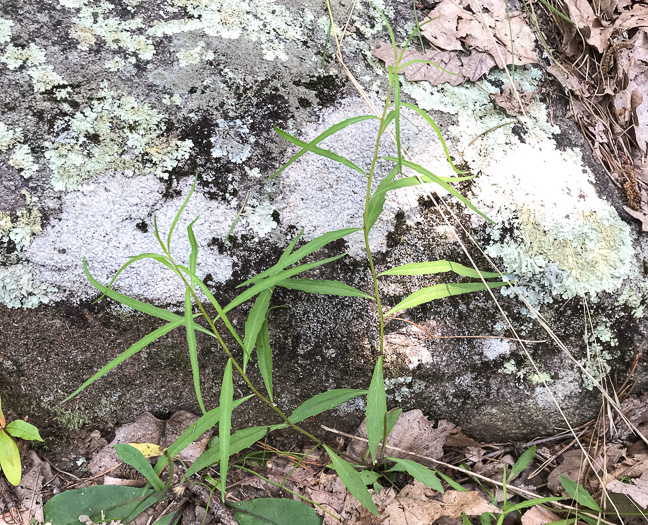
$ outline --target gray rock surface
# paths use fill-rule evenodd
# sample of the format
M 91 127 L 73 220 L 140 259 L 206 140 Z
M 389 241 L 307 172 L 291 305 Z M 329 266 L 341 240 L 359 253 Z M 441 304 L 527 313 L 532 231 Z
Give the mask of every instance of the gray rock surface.
M 77 427 L 89 422 L 104 429 L 148 411 L 161 416 L 183 409 L 197 411 L 184 335 L 181 331 L 158 340 L 69 403 L 58 403 L 100 367 L 160 324 L 109 302 L 90 304 L 99 295 L 83 275 L 84 256 L 94 277 L 106 284 L 129 256 L 156 250 L 153 218 L 165 233 L 197 173 L 198 186 L 179 224 L 173 250 L 180 262 L 189 261 L 185 225 L 199 215 L 195 228 L 200 250 L 198 273 L 224 303 L 236 296 L 238 284 L 274 263 L 287 243 L 303 228 L 305 241 L 331 230 L 361 225 L 365 181 L 355 171 L 307 154 L 276 178 L 265 181 L 295 151 L 273 131 L 274 125 L 308 141 L 339 120 L 370 112 L 334 58 L 333 44 L 325 45 L 329 16 L 320 0 L 27 0 L 0 6 L 0 384 L 3 406 L 42 425 Z M 504 75 L 496 69 L 480 85 L 434 87 L 402 80 L 403 97 L 428 111 L 440 125 L 454 159 L 479 177 L 458 187 L 496 223 L 492 226 L 446 197 L 411 187 L 391 194 L 371 237 L 379 269 L 424 260 L 447 259 L 471 265 L 453 232 L 453 227 L 480 268 L 490 269 L 487 256 L 515 280 L 528 305 L 511 292 L 495 294 L 523 339 L 537 341 L 527 345 L 537 370 L 510 334 L 488 294 L 453 297 L 414 309 L 386 326 L 386 378 L 390 405 L 422 409 L 428 416 L 452 420 L 472 436 L 485 439 L 522 439 L 564 427 L 549 390 L 575 425 L 596 415 L 600 398 L 591 381 L 616 368 L 621 379 L 637 353 L 648 355 L 646 319 L 648 241 L 620 210 L 622 202 L 559 101 L 535 98 L 522 125 L 500 127 L 474 140 L 477 135 L 510 120 L 484 93 L 497 90 Z M 314 393 L 333 388 L 366 388 L 370 380 L 377 334 L 376 311 L 362 299 L 315 296 L 279 289 L 273 297 L 270 325 L 278 403 L 290 410 Z M 347 64 L 377 106 L 385 95 L 386 74 L 370 51 L 389 39 L 379 14 L 364 0 L 357 3 L 343 46 Z M 144 262 L 132 265 L 117 281 L 115 290 L 175 309 L 183 302 L 183 287 L 163 268 Z M 322 257 L 347 251 L 348 256 L 311 274 L 312 278 L 338 279 L 367 291 L 372 287 L 360 235 L 356 234 L 323 250 Z M 413 112 L 403 123 L 402 137 L 413 158 L 439 175 L 452 175 L 437 135 Z M 365 167 L 370 159 L 377 126 L 367 121 L 321 143 Z M 210 340 L 200 338 L 200 361 L 206 405 L 215 407 L 224 361 L 222 351 Z M 410 2 L 379 2 L 403 41 L 413 24 Z M 327 423 L 352 431 L 363 418 L 364 402 L 361 398 L 330 413 Z M 383 283 L 389 306 L 432 279 L 389 277 Z M 272 421 L 269 413 L 254 403 L 237 412 L 239 425 Z M 574 357 L 572 362 L 535 322 L 529 308 L 537 308 Z M 528 65 L 517 72 L 524 89 L 534 90 L 543 79 L 540 69 Z M 233 314 L 233 322 L 242 330 L 248 305 Z M 642 359 L 635 374 L 640 389 L 647 379 Z M 246 198 L 246 206 L 228 241 L 224 240 Z M 333 2 L 333 12 L 343 14 L 351 2 Z M 394 147 L 385 139 L 382 152 L 393 155 Z M 389 168 L 386 162 L 377 172 L 383 177 Z M 441 197 L 458 221 L 438 202 Z

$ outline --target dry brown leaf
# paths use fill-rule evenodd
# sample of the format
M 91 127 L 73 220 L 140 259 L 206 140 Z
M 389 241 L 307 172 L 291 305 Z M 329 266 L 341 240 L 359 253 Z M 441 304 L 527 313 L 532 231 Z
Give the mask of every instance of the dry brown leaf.
M 648 213 L 641 211 L 637 211 L 624 205 L 624 210 L 629 214 L 641 222 L 641 228 L 642 232 L 648 232 Z
M 644 472 L 641 477 L 634 481 L 634 485 L 623 483 L 617 479 L 607 484 L 607 489 L 611 492 L 629 495 L 641 508 L 646 509 L 648 506 L 648 472 Z
M 434 499 L 438 494 L 417 481 L 405 487 L 397 497 L 386 507 L 381 524 L 388 525 L 430 524 L 442 517 L 458 518 L 464 513 L 470 516 L 480 515 L 486 512 L 498 513 L 502 511 L 484 500 L 478 492 L 472 491 L 445 491 L 442 502 Z
M 463 47 L 460 39 L 467 35 L 458 31 L 458 24 L 461 19 L 472 19 L 473 17 L 468 11 L 464 10 L 456 0 L 444 0 L 437 5 L 429 14 L 425 21 L 431 20 L 422 27 L 421 32 L 428 40 L 438 47 L 447 50 L 462 50 Z
M 401 414 L 387 440 L 387 445 L 391 446 L 426 457 L 437 459 L 443 455 L 443 448 L 448 434 L 456 428 L 454 424 L 443 420 L 439 421 L 437 429 L 424 415 L 421 410 L 412 410 Z M 360 440 L 353 440 L 349 446 L 347 452 L 350 456 L 359 459 L 363 459 L 367 450 L 367 443 Z M 434 462 L 426 462 L 420 458 L 414 458 L 410 455 L 387 448 L 387 454 L 393 457 L 415 459 L 423 464 L 434 466 Z M 356 436 L 367 439 L 366 418 L 356 433 Z
M 511 84 L 507 83 L 503 88 L 501 93 L 491 94 L 490 97 L 496 104 L 505 110 L 508 115 L 515 117 L 523 113 L 520 104 Z M 515 87 L 518 93 L 523 106 L 524 111 L 526 112 L 535 95 L 535 92 L 528 92 L 522 91 L 519 82 L 515 81 Z
M 461 72 L 465 78 L 473 82 L 485 75 L 497 64 L 491 55 L 487 53 L 483 53 L 473 50 L 469 56 L 461 57 L 462 67 Z
M 632 9 L 621 14 L 621 15 L 616 21 L 613 28 L 620 31 L 626 31 L 633 28 L 640 27 L 648 27 L 648 6 L 637 3 Z
M 543 507 L 537 505 L 528 510 L 522 517 L 521 521 L 522 525 L 545 525 L 554 521 L 558 521 L 560 517 L 551 511 Z
M 611 26 L 606 27 L 599 17 L 593 11 L 591 4 L 588 0 L 566 0 L 565 3 L 568 9 L 568 16 L 580 30 L 580 34 L 578 34 L 571 24 L 567 27 L 571 30 L 569 36 L 572 44 L 574 40 L 580 39 L 582 34 L 588 44 L 594 47 L 602 54 L 608 46 L 610 38 L 615 28 Z M 577 51 L 573 46 L 568 44 L 568 51 L 572 54 Z
M 608 479 L 619 479 L 622 477 L 629 477 L 633 478 L 642 476 L 646 472 L 648 472 L 648 454 L 637 454 L 632 457 L 627 459 L 622 462 L 608 475 Z
M 580 484 L 583 484 L 583 477 L 585 473 L 586 466 L 581 449 L 568 451 L 563 454 L 563 462 L 554 469 L 548 476 L 548 488 L 555 493 L 559 493 L 564 490 L 560 481 L 560 476 L 565 476 L 571 480 Z

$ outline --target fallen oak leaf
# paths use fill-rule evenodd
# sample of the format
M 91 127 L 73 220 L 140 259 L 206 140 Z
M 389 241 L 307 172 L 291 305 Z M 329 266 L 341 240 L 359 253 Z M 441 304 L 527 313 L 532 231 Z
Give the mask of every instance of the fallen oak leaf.
M 490 94 L 491 99 L 499 106 L 506 111 L 508 115 L 515 117 L 527 111 L 536 93 L 535 91 L 531 92 L 526 92 L 522 90 L 519 82 L 515 81 L 514 86 L 519 95 L 519 101 L 513 90 L 513 85 L 508 83 L 504 86 L 501 93 Z M 523 107 L 519 106 L 521 101 Z
M 648 472 L 644 472 L 640 478 L 635 479 L 635 485 L 620 482 L 619 480 L 614 480 L 607 484 L 607 488 L 610 492 L 624 494 L 632 498 L 641 508 L 646 509 L 648 506 Z
M 624 209 L 627 213 L 641 222 L 641 232 L 648 232 L 648 213 L 642 211 L 638 211 L 634 210 L 630 207 L 624 206 Z

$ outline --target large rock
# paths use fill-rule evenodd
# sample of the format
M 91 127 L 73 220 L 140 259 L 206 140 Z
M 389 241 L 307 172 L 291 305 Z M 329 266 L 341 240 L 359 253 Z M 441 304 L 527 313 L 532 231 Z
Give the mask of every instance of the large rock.
M 266 181 L 294 151 L 272 130 L 275 125 L 308 141 L 342 119 L 371 112 L 335 60 L 331 42 L 325 51 L 328 17 L 321 0 L 133 0 L 117 3 L 89 0 L 50 0 L 1 6 L 0 15 L 0 174 L 0 359 L 0 390 L 5 406 L 39 423 L 77 427 L 89 421 L 103 428 L 150 410 L 157 415 L 197 409 L 184 333 L 180 330 L 152 344 L 67 404 L 58 404 L 96 370 L 160 324 L 109 301 L 90 304 L 99 295 L 83 275 L 84 256 L 93 277 L 106 284 L 129 256 L 157 250 L 153 218 L 165 234 L 198 173 L 198 186 L 177 228 L 173 251 L 179 262 L 188 261 L 187 223 L 194 219 L 199 248 L 198 273 L 224 304 L 236 296 L 238 284 L 274 263 L 301 228 L 305 242 L 327 231 L 361 225 L 366 181 L 357 172 L 309 153 L 276 178 Z M 575 425 L 595 415 L 601 399 L 593 383 L 615 367 L 621 380 L 637 354 L 648 353 L 644 312 L 648 291 L 646 269 L 648 243 L 622 210 L 622 201 L 559 102 L 533 98 L 525 124 L 498 126 L 510 120 L 484 92 L 497 90 L 504 76 L 495 69 L 481 85 L 440 86 L 402 81 L 403 97 L 428 111 L 439 123 L 454 159 L 479 177 L 458 187 L 495 223 L 491 225 L 447 196 L 409 187 L 389 195 L 383 216 L 370 235 L 378 269 L 425 260 L 448 259 L 471 265 L 462 243 L 480 268 L 490 270 L 487 256 L 515 280 L 526 304 L 512 291 L 494 293 L 525 345 L 513 341 L 495 303 L 486 293 L 455 297 L 415 308 L 386 324 L 386 377 L 390 403 L 454 421 L 476 438 L 519 439 L 565 427 L 554 400 Z M 277 289 L 270 318 L 277 402 L 288 410 L 315 393 L 334 388 L 368 386 L 373 367 L 378 333 L 376 308 L 362 299 L 324 297 Z M 367 2 L 358 2 L 343 44 L 348 66 L 378 107 L 387 87 L 383 66 L 369 53 L 388 38 L 382 19 Z M 182 306 L 183 286 L 163 267 L 143 262 L 132 265 L 115 283 L 116 290 L 169 308 Z M 321 258 L 346 251 L 348 256 L 313 273 L 311 277 L 338 279 L 369 292 L 372 286 L 361 235 L 355 234 L 322 250 Z M 436 133 L 417 115 L 408 112 L 401 134 L 413 159 L 439 175 L 453 175 Z M 377 125 L 369 120 L 326 139 L 321 145 L 368 167 Z M 216 406 L 224 353 L 213 340 L 198 338 L 205 404 Z M 383 298 L 388 306 L 418 288 L 436 281 L 422 277 L 385 277 Z M 348 431 L 355 428 L 363 416 L 364 402 L 356 399 L 328 415 L 328 422 Z M 384 7 L 402 41 L 413 22 L 408 2 Z M 527 66 L 516 73 L 526 91 L 533 91 L 543 78 L 538 68 Z M 259 404 L 239 413 L 239 425 L 271 420 Z M 560 349 L 537 322 L 537 309 L 570 353 Z M 234 324 L 242 330 L 248 304 L 232 314 Z M 647 379 L 641 359 L 635 372 L 641 389 Z M 394 154 L 394 146 L 385 138 L 382 154 Z M 231 235 L 225 240 L 243 202 L 245 207 Z M 378 177 L 387 174 L 388 162 L 379 164 Z M 332 9 L 340 14 L 347 5 L 341 0 Z M 237 393 L 246 394 L 244 382 L 238 381 Z

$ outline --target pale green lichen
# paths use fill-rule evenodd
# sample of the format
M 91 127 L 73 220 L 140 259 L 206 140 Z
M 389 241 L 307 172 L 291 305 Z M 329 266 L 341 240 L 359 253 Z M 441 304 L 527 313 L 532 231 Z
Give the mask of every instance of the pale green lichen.
M 46 53 L 44 49 L 32 43 L 23 49 L 10 44 L 6 47 L 2 56 L 0 56 L 0 61 L 4 62 L 9 69 L 14 70 L 26 65 L 26 70 L 32 81 L 35 93 L 42 92 L 48 90 L 57 85 L 65 83 L 64 79 L 59 74 L 55 72 L 53 66 L 45 64 L 46 58 Z
M 184 67 L 200 63 L 202 61 L 212 60 L 214 57 L 214 52 L 206 48 L 205 42 L 199 42 L 196 46 L 191 49 L 183 50 L 176 53 L 180 67 Z
M 59 121 L 55 128 L 59 134 L 55 141 L 47 144 L 48 149 L 45 154 L 52 172 L 52 184 L 56 190 L 73 190 L 97 176 L 112 170 L 118 170 L 135 175 L 145 173 L 152 173 L 165 180 L 169 172 L 182 160 L 187 159 L 193 145 L 190 140 L 182 141 L 164 131 L 163 116 L 147 104 L 138 102 L 134 97 L 115 94 L 104 85 L 96 100 L 89 106 L 69 118 Z
M 511 375 L 517 372 L 517 368 L 514 360 L 512 359 L 507 361 L 506 361 L 503 366 L 499 370 L 500 373 Z
M 12 20 L 0 18 L 0 43 L 4 43 L 10 41 L 12 36 L 12 32 L 11 28 L 14 24 Z
M 15 148 L 9 160 L 9 164 L 20 172 L 23 177 L 29 178 L 38 170 L 38 165 L 35 161 L 28 146 L 21 144 Z
M 0 122 L 0 151 L 5 152 L 15 144 L 22 140 L 22 131 L 20 128 L 13 130 L 8 127 L 4 122 Z
M 256 141 L 255 137 L 251 135 L 248 128 L 241 120 L 227 121 L 220 118 L 217 122 L 218 127 L 211 139 L 213 146 L 210 153 L 214 157 L 228 158 L 233 162 L 240 164 L 250 157 L 252 144 Z
M 255 198 L 249 199 L 246 207 L 241 216 L 247 220 L 248 226 L 259 238 L 263 238 L 274 229 L 277 227 L 277 223 L 272 219 L 272 214 L 275 210 L 269 202 L 258 202 Z

